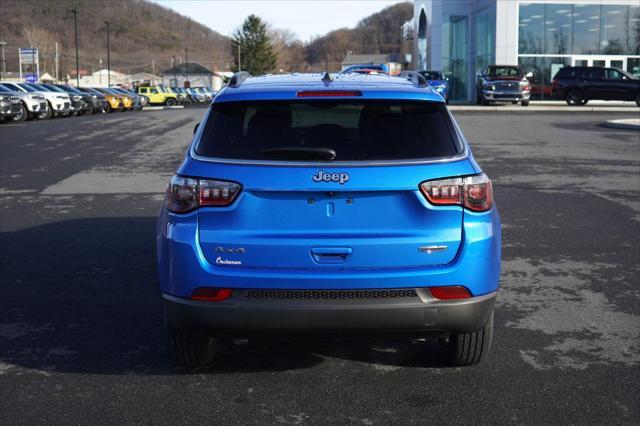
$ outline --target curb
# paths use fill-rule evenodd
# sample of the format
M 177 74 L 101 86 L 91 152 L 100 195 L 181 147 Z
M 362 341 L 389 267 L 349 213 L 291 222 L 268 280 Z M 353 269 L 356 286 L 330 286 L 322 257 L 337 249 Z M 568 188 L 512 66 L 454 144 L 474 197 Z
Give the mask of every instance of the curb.
M 146 106 L 142 108 L 142 111 L 152 111 L 168 109 L 182 109 L 185 107 L 182 105 L 178 105 L 176 106 Z
M 616 120 L 607 120 L 603 125 L 610 128 L 629 130 L 640 130 L 640 119 L 618 119 Z

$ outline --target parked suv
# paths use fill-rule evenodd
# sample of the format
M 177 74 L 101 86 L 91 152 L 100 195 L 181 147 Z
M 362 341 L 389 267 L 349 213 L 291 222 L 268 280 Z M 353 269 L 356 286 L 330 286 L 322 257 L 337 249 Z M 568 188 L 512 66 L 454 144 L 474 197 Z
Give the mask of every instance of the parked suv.
M 13 120 L 18 121 L 22 121 L 45 115 L 48 108 L 47 103 L 44 96 L 36 94 L 19 91 L 14 91 L 0 84 L 0 93 L 5 94 L 12 94 L 19 97 L 21 105 L 21 110 L 17 115 L 13 117 Z
M 176 364 L 189 367 L 210 364 L 219 338 L 276 332 L 403 332 L 418 336 L 439 335 L 452 365 L 477 364 L 489 351 L 493 327 L 493 307 L 499 283 L 500 259 L 500 220 L 494 203 L 491 182 L 474 160 L 469 147 L 442 97 L 422 82 L 383 75 L 305 74 L 252 77 L 240 72 L 216 96 L 198 127 L 185 159 L 169 183 L 157 227 L 157 257 L 170 354 Z
M 584 105 L 590 100 L 608 100 L 635 101 L 640 107 L 640 80 L 623 70 L 616 68 L 588 67 L 569 67 L 561 68 L 554 77 L 552 83 L 552 96 L 565 100 L 568 105 Z
M 171 92 L 165 91 L 164 87 L 158 86 L 141 86 L 137 88 L 137 93 L 148 97 L 150 104 L 160 104 L 170 106 L 178 104 L 178 99 L 177 95 Z
M 533 77 L 532 73 L 524 74 L 522 70 L 519 66 L 509 65 L 489 65 L 484 69 L 482 73 L 477 75 L 476 91 L 477 97 L 477 104 L 489 105 L 492 102 L 497 101 L 517 103 L 520 102 L 522 106 L 528 106 L 530 101 L 531 89 L 528 78 Z
M 445 77 L 441 71 L 433 70 L 427 70 L 425 71 L 418 71 L 427 81 L 434 89 L 434 90 L 444 98 L 447 104 L 449 103 L 449 82 L 447 77 Z
M 9 89 L 0 88 L 0 122 L 6 120 L 19 120 L 24 119 L 21 115 L 23 112 L 23 107 L 20 100 L 19 96 L 15 93 L 8 90 Z
M 59 116 L 69 116 L 71 101 L 68 94 L 58 93 L 47 90 L 46 91 L 36 87 L 28 83 L 16 83 L 2 82 L 2 84 L 10 90 L 41 96 L 45 98 L 48 107 L 39 116 L 42 118 L 47 118 Z

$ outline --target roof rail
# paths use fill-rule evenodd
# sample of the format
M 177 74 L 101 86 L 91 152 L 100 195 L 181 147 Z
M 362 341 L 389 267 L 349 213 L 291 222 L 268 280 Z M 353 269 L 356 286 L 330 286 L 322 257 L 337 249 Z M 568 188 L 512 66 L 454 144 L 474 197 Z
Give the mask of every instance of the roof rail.
M 418 72 L 411 72 L 408 76 L 408 80 L 412 81 L 411 82 L 419 87 L 427 87 L 428 83 L 424 76 Z
M 233 87 L 239 87 L 245 80 L 251 76 L 248 72 L 244 71 L 239 71 L 241 72 L 236 72 L 231 78 L 229 82 L 228 86 Z
M 423 75 L 416 71 L 402 71 L 399 76 L 399 77 L 404 78 L 411 82 L 419 87 L 427 87 L 428 83 L 426 79 Z

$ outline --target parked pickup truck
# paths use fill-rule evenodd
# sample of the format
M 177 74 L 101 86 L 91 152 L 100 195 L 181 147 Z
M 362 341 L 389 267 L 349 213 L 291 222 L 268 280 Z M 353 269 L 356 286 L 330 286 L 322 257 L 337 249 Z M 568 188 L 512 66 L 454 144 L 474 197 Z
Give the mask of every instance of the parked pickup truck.
M 170 106 L 178 104 L 178 98 L 176 94 L 172 92 L 165 90 L 164 87 L 156 86 L 142 86 L 137 88 L 137 93 L 148 97 L 150 104 L 161 104 L 165 105 Z
M 511 102 L 515 104 L 520 102 L 522 106 L 528 106 L 531 93 L 531 87 L 528 79 L 532 77 L 532 73 L 524 74 L 522 70 L 519 66 L 511 65 L 489 65 L 484 69 L 482 73 L 477 75 L 476 91 L 477 95 L 477 104 L 489 105 L 493 101 L 504 102 Z

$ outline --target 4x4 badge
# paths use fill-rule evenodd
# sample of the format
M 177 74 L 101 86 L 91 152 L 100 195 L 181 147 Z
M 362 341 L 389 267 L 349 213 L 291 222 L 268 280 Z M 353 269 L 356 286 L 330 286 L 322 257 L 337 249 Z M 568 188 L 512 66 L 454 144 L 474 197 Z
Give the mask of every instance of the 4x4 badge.
M 336 172 L 332 173 L 326 173 L 322 170 L 318 170 L 318 172 L 314 175 L 312 175 L 312 180 L 315 182 L 338 182 L 343 185 L 345 182 L 349 181 L 349 174 L 345 173 L 340 173 Z

